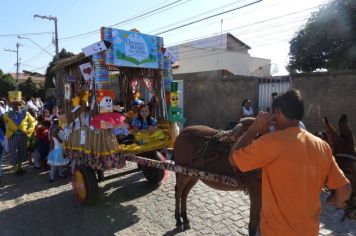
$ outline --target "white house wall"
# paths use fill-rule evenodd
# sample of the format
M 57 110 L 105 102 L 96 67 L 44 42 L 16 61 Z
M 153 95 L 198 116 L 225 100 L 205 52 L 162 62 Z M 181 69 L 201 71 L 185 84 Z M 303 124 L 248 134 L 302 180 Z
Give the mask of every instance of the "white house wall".
M 252 57 L 247 54 L 237 52 L 233 52 L 219 49 L 212 50 L 204 49 L 199 49 L 191 47 L 180 48 L 179 63 L 179 67 L 173 70 L 173 74 L 178 74 L 199 72 L 206 71 L 223 70 L 227 70 L 231 72 L 236 75 L 243 75 L 248 76 L 260 68 L 271 63 L 271 60 Z M 265 75 L 269 75 L 269 71 L 264 71 Z M 269 66 L 265 66 L 266 70 L 268 70 Z

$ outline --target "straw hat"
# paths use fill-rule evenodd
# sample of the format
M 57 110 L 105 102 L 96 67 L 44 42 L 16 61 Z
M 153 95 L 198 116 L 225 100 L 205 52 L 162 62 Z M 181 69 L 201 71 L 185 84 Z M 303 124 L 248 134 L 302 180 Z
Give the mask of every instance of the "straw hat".
M 21 91 L 10 91 L 8 92 L 9 102 L 10 104 L 17 103 L 21 105 L 19 106 L 24 106 L 25 104 L 25 103 L 22 99 L 22 95 Z

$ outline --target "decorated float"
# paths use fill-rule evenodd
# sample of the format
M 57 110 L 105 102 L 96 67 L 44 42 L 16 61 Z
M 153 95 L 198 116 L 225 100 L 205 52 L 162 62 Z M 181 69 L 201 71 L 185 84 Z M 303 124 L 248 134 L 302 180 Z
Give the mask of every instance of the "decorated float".
M 62 134 L 65 158 L 70 159 L 72 168 L 72 184 L 74 192 L 81 203 L 89 205 L 95 202 L 98 192 L 98 182 L 103 181 L 112 177 L 103 175 L 105 171 L 114 168 L 120 169 L 124 167 L 127 161 L 135 162 L 149 183 L 159 185 L 163 179 L 168 170 L 206 180 L 233 186 L 238 184 L 235 178 L 178 165 L 164 159 L 172 152 L 174 141 L 179 132 L 178 123 L 185 123 L 179 101 L 180 94 L 177 81 L 172 80 L 172 66 L 175 62 L 175 56 L 163 46 L 163 38 L 155 36 L 142 34 L 136 30 L 128 31 L 103 27 L 101 31 L 101 41 L 83 48 L 83 53 L 59 61 L 52 70 L 58 72 L 60 80 L 58 89 L 61 95 L 57 102 L 62 109 L 62 114 L 59 118 L 59 124 L 63 130 Z M 137 114 L 137 108 L 143 104 L 148 104 L 151 116 L 157 119 L 157 128 L 153 130 L 135 130 L 130 127 L 132 120 Z M 129 130 L 122 140 L 113 130 Z
M 177 85 L 172 76 L 172 65 L 175 61 L 174 57 L 163 45 L 163 38 L 151 35 L 142 34 L 136 30 L 128 31 L 103 27 L 101 31 L 101 41 L 83 48 L 81 54 L 59 61 L 53 69 L 60 74 L 60 83 L 59 87 L 61 95 L 59 103 L 62 108 L 62 114 L 60 118 L 60 124 L 63 128 L 63 142 L 65 157 L 71 160 L 73 168 L 72 186 L 80 201 L 85 204 L 92 204 L 95 200 L 98 188 L 98 181 L 105 180 L 104 171 L 113 168 L 121 168 L 125 166 L 126 160 L 139 157 L 137 155 L 145 158 L 136 161 L 148 181 L 155 184 L 160 184 L 165 174 L 165 169 L 152 168 L 153 164 L 148 161 L 164 161 L 164 155 L 161 155 L 162 149 L 166 154 L 170 149 L 178 133 L 177 122 L 183 122 L 182 109 L 178 105 L 178 96 Z M 137 114 L 137 107 L 143 104 L 148 104 L 151 114 L 157 121 L 157 129 L 150 131 L 144 130 L 134 131 L 131 127 L 132 120 Z M 130 139 L 125 139 L 122 143 L 114 134 L 113 129 L 128 130 Z

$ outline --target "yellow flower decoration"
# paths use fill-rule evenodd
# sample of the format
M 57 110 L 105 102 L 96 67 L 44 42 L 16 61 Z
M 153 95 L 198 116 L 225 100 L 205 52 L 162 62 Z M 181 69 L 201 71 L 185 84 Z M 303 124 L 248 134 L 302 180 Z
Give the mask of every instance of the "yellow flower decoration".
M 89 98 L 90 94 L 91 95 L 89 91 L 84 91 L 81 96 L 81 100 L 85 102 L 88 102 Z
M 73 106 L 75 107 L 79 106 L 80 102 L 80 98 L 81 97 L 77 96 L 73 98 L 72 101 Z

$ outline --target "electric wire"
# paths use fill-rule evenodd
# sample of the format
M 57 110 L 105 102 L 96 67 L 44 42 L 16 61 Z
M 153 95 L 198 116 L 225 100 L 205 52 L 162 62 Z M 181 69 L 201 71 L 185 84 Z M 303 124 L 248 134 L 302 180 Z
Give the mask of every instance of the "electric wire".
M 0 37 L 17 37 L 18 35 L 23 36 L 38 35 L 51 34 L 54 32 L 33 32 L 31 33 L 14 33 L 4 34 L 0 34 Z
M 196 20 L 192 22 L 187 23 L 173 28 L 166 30 L 163 31 L 156 34 L 156 35 L 160 35 L 171 31 L 185 27 L 208 19 L 221 15 L 234 11 L 247 7 L 253 5 L 262 1 L 263 0 L 257 0 L 257 1 L 241 6 L 228 10 L 222 12 L 209 16 Z
M 140 18 L 151 13 L 155 12 L 168 7 L 175 4 L 185 0 L 177 0 L 173 2 L 165 5 L 161 7 L 155 9 L 144 13 L 133 17 L 131 17 L 127 19 L 114 24 L 108 27 L 114 27 Z M 60 38 L 59 40 L 69 39 L 84 36 L 90 34 L 99 32 L 101 30 L 95 30 L 80 34 L 77 35 Z M 186 1 L 184 2 L 187 2 L 192 1 L 190 0 Z

